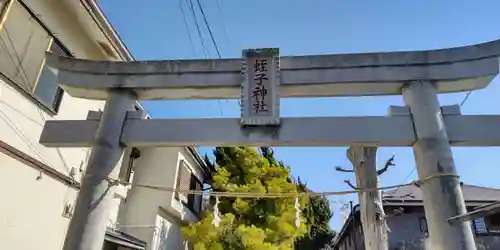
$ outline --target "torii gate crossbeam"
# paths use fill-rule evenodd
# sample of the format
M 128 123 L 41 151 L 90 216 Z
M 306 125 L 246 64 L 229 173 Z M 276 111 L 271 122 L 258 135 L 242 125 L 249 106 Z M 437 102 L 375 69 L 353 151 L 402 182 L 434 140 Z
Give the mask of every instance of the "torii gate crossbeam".
M 349 117 L 283 118 L 279 127 L 264 129 L 260 127 L 251 128 L 241 128 L 239 118 L 182 119 L 155 119 L 149 120 L 129 119 L 125 121 L 120 141 L 125 145 L 132 147 L 198 146 L 350 146 L 391 146 L 407 147 L 412 146 L 417 140 L 410 114 L 397 116 Z M 445 126 L 452 146 L 500 146 L 500 133 L 497 133 L 500 122 L 500 116 L 488 115 L 469 116 L 443 113 Z M 92 147 L 99 123 L 99 119 L 82 121 L 75 120 L 67 121 L 47 121 L 40 139 L 40 143 L 49 147 Z
M 93 148 L 64 245 L 64 250 L 101 250 L 107 219 L 108 177 L 125 145 L 152 146 L 189 146 L 194 144 L 245 145 L 313 146 L 318 145 L 345 146 L 412 146 L 420 179 L 428 180 L 421 185 L 432 247 L 438 250 L 475 250 L 474 238 L 468 224 L 450 225 L 446 219 L 466 212 L 450 146 L 500 146 L 500 137 L 495 129 L 500 123 L 500 116 L 461 116 L 459 112 L 449 112 L 450 107 L 439 107 L 438 93 L 458 92 L 485 88 L 499 72 L 500 40 L 482 44 L 445 50 L 288 57 L 279 57 L 274 49 L 252 50 L 244 52 L 246 59 L 184 60 L 145 62 L 98 62 L 47 55 L 47 64 L 58 73 L 58 81 L 68 94 L 81 98 L 107 100 L 102 116 L 90 113 L 87 121 L 47 121 L 39 141 L 46 146 L 93 146 Z M 128 101 L 154 99 L 235 99 L 250 100 L 249 84 L 259 85 L 260 90 L 267 86 L 272 97 L 267 105 L 272 106 L 272 115 L 255 119 L 255 111 L 250 112 L 248 103 L 242 107 L 242 118 L 239 124 L 237 119 L 159 120 L 140 120 L 136 114 L 127 110 Z M 297 97 L 351 96 L 372 95 L 402 95 L 407 107 L 393 107 L 388 117 L 279 118 L 279 98 Z M 262 56 L 270 63 L 248 72 L 247 64 L 261 62 Z M 259 73 L 269 65 L 269 79 Z

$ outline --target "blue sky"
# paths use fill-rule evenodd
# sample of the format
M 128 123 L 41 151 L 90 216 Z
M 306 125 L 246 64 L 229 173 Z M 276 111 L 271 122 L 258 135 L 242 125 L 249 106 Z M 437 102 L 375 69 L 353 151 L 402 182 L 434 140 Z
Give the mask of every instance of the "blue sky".
M 327 0 L 255 0 L 251 1 L 233 0 L 200 0 L 223 58 L 240 57 L 242 49 L 264 47 L 279 47 L 281 55 L 298 55 L 434 49 L 467 45 L 500 39 L 500 0 L 471 1 L 453 0 L 421 0 L 417 1 L 385 0 L 372 1 L 360 0 L 339 1 Z M 206 58 L 205 54 L 186 0 L 140 0 L 105 0 L 99 0 L 101 6 L 137 60 Z M 276 149 L 278 157 L 292 167 L 293 175 L 305 180 L 310 188 L 316 191 L 334 191 L 349 189 L 342 180 L 354 178 L 350 174 L 334 172 L 335 165 L 348 166 L 349 162 L 345 156 L 346 147 L 322 148 L 284 147 Z M 282 99 L 281 114 L 286 117 L 386 115 L 388 105 L 402 105 L 402 98 L 398 96 L 388 97 L 328 98 L 308 99 Z M 498 159 L 499 148 L 453 148 L 455 163 L 464 183 L 500 188 L 500 183 L 497 179 L 500 166 Z M 154 118 L 164 118 L 239 117 L 239 108 L 236 100 L 215 101 L 149 101 L 143 103 Z M 380 148 L 378 155 L 379 166 L 395 152 L 397 165 L 381 177 L 382 186 L 401 184 L 414 167 L 414 160 L 411 148 Z M 462 112 L 466 114 L 500 114 L 500 81 L 498 76 L 487 89 L 473 92 L 463 107 Z M 195 8 L 205 45 L 209 58 L 217 58 L 216 54 L 198 8 Z M 441 105 L 458 104 L 464 99 L 465 93 L 440 95 Z M 338 209 L 333 205 L 335 215 L 331 223 L 337 229 L 341 226 Z M 356 200 L 355 196 L 331 197 L 332 201 L 343 201 Z M 182 4 L 193 43 L 189 39 L 181 10 L 180 3 Z M 407 181 L 414 180 L 417 175 L 415 170 Z M 196 0 L 192 0 L 196 7 Z

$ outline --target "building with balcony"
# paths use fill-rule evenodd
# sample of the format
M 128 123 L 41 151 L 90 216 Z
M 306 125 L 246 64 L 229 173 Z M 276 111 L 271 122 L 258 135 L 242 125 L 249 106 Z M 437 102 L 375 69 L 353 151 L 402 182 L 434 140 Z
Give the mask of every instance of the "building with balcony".
M 86 117 L 89 111 L 100 111 L 105 102 L 71 97 L 57 85 L 57 73 L 45 66 L 45 51 L 64 56 L 96 60 L 135 60 L 108 22 L 95 0 L 0 0 L 0 188 L 3 201 L 0 207 L 0 236 L 4 249 L 27 249 L 50 250 L 61 249 L 80 185 L 80 180 L 87 164 L 90 150 L 86 148 L 48 148 L 37 143 L 45 121 L 55 119 L 80 120 Z M 210 172 L 194 148 L 149 148 L 133 149 L 127 149 L 122 160 L 109 177 L 134 184 L 114 186 L 114 208 L 109 214 L 109 221 L 104 248 L 108 250 L 117 249 L 167 249 L 181 249 L 184 245 L 179 229 L 179 225 L 195 219 L 201 198 L 133 186 L 139 184 L 166 187 L 201 189 Z M 131 109 L 144 109 L 138 102 Z

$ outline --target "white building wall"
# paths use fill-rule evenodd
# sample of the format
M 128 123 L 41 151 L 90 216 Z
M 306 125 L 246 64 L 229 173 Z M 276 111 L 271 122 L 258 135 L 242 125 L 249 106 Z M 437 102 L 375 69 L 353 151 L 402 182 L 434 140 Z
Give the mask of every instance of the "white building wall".
M 76 194 L 75 190 L 46 176 L 38 181 L 39 172 L 32 168 L 23 165 L 16 160 L 4 154 L 0 154 L 0 182 L 2 186 L 0 189 L 0 195 L 2 199 L 0 206 L 0 238 L 3 245 L 2 249 L 38 249 L 42 250 L 61 249 L 68 222 L 68 219 L 63 217 L 63 208 L 65 203 L 73 201 Z
M 50 175 L 42 174 L 36 164 L 27 164 L 25 160 L 13 157 L 7 150 L 0 148 L 0 194 L 4 199 L 0 206 L 0 238 L 5 249 L 26 249 L 49 250 L 61 249 L 69 221 L 69 216 L 63 216 L 65 205 L 74 205 L 79 185 L 71 185 Z M 50 114 L 9 83 L 7 79 L 0 78 L 0 144 L 4 143 L 48 166 L 57 172 L 67 177 L 74 168 L 74 182 L 79 182 L 88 160 L 89 150 L 85 148 L 47 148 L 39 144 L 38 140 L 46 120 L 58 119 L 65 120 L 85 120 L 88 110 L 102 110 L 104 102 L 73 98 L 65 93 L 57 115 Z M 167 249 L 184 249 L 180 227 L 180 220 L 192 221 L 197 218 L 179 202 L 173 198 L 173 193 L 137 187 L 127 192 L 129 188 L 118 186 L 113 188 L 115 192 L 114 201 L 115 206 L 109 214 L 109 226 L 115 226 L 119 229 L 147 242 L 150 249 Z M 22 0 L 76 58 L 117 60 L 102 50 L 96 39 L 96 24 L 91 22 L 80 23 L 85 17 L 86 10 L 79 1 L 68 1 L 63 4 L 58 0 Z M 199 179 L 203 181 L 201 170 L 196 162 L 184 148 L 142 148 L 142 156 L 137 160 L 133 183 L 174 188 L 179 160 L 183 159 Z M 162 240 L 169 243 L 157 245 L 160 225 L 168 225 L 169 231 L 162 236 Z M 118 166 L 109 177 L 117 178 L 120 170 Z M 78 8 L 76 12 L 70 12 L 70 6 Z
M 191 155 L 185 148 L 171 147 L 159 147 L 155 148 L 141 148 L 141 157 L 137 159 L 134 165 L 134 177 L 132 186 L 127 195 L 127 199 L 121 205 L 118 218 L 117 227 L 120 230 L 146 242 L 149 250 L 169 249 L 170 250 L 184 250 L 185 246 L 180 229 L 181 221 L 195 221 L 197 218 L 191 211 L 174 198 L 174 193 L 165 191 L 142 187 L 136 185 L 143 185 L 170 188 L 174 188 L 176 185 L 179 161 L 184 160 L 193 171 L 198 178 L 203 182 L 203 176 L 201 168 L 194 160 Z
M 40 171 L 21 162 L 4 153 L 0 153 L 0 194 L 3 199 L 0 205 L 0 238 L 2 242 L 2 249 L 23 249 L 54 250 L 61 249 L 69 219 L 62 216 L 65 204 L 73 204 L 77 193 L 77 189 L 46 175 L 40 175 Z M 38 142 L 45 120 L 58 119 L 85 119 L 88 110 L 100 110 L 103 106 L 103 102 L 73 98 L 64 94 L 58 115 L 50 115 L 42 109 L 18 90 L 7 84 L 5 79 L 0 79 L 0 140 L 10 145 L 58 171 L 68 176 L 71 168 L 76 168 L 75 180 L 80 181 L 81 171 L 85 167 L 88 150 L 84 148 L 46 148 L 42 146 Z M 101 59 L 106 57 L 95 41 L 90 38 L 74 17 L 60 1 L 52 0 L 26 0 L 25 2 L 75 56 L 80 58 Z M 110 224 L 114 224 L 117 212 L 111 212 Z
M 168 214 L 160 210 L 156 218 L 156 234 L 151 249 L 158 250 L 188 250 L 188 244 L 183 238 L 181 230 L 180 223 L 179 219 L 168 215 Z

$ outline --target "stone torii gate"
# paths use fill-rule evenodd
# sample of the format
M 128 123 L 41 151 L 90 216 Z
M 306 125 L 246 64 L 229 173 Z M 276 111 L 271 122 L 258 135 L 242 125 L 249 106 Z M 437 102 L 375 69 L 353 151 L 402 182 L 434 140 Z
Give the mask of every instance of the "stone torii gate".
M 413 146 L 419 178 L 426 181 L 421 185 L 432 247 L 439 250 L 476 249 L 469 224 L 450 225 L 446 219 L 466 212 L 450 146 L 500 146 L 500 116 L 491 115 L 461 116 L 458 106 L 439 107 L 438 94 L 485 88 L 499 72 L 500 39 L 492 42 L 466 47 L 427 51 L 280 57 L 276 49 L 247 50 L 240 59 L 196 60 L 182 60 L 139 62 L 90 61 L 47 55 L 47 64 L 57 72 L 60 85 L 71 96 L 88 99 L 107 100 L 104 110 L 99 116 L 80 121 L 47 121 L 40 139 L 41 144 L 51 147 L 93 147 L 64 245 L 65 250 L 101 250 L 107 220 L 106 201 L 109 185 L 107 178 L 126 146 L 142 147 L 208 145 L 289 146 Z M 406 106 L 390 108 L 389 116 L 308 118 L 279 118 L 279 98 L 378 95 L 402 95 Z M 242 98 L 242 119 L 140 119 L 140 114 L 128 110 L 134 100 L 209 99 L 236 99 Z

